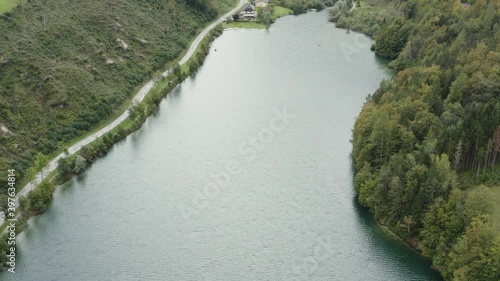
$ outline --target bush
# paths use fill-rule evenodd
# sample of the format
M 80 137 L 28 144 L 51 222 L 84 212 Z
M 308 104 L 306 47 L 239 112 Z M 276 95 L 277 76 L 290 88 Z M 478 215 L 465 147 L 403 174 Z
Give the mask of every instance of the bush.
M 29 211 L 34 214 L 39 214 L 45 212 L 51 199 L 54 190 L 54 186 L 46 181 L 43 181 L 37 188 L 30 192 L 27 198 L 27 206 Z

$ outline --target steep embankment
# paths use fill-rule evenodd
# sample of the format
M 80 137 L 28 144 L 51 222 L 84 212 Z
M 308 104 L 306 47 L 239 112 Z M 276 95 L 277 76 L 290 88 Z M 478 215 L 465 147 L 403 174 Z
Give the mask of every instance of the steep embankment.
M 154 72 L 173 60 L 188 47 L 190 41 L 206 23 L 212 20 L 223 10 L 227 10 L 237 2 L 232 0 L 216 1 L 139 1 L 135 0 L 121 1 L 110 0 L 100 1 L 20 1 L 15 9 L 0 16 L 0 137 L 0 170 L 5 171 L 9 168 L 16 169 L 19 182 L 33 165 L 34 155 L 38 153 L 49 155 L 63 148 L 124 108 L 136 88 Z M 6 177 L 1 177 L 0 182 L 0 192 L 5 195 Z
M 500 139 L 495 140 L 494 134 L 500 132 L 500 2 L 496 0 L 480 0 L 463 3 L 454 0 L 438 1 L 361 1 L 361 9 L 348 11 L 350 0 L 342 0 L 332 12 L 332 20 L 347 28 L 355 28 L 375 35 L 374 52 L 392 59 L 391 66 L 399 71 L 394 80 L 383 82 L 380 87 L 367 101 L 355 125 L 353 157 L 356 169 L 355 186 L 361 204 L 370 208 L 377 219 L 433 260 L 433 264 L 447 280 L 500 280 L 500 257 L 499 214 L 493 199 L 500 189 L 499 151 Z M 370 5 L 386 12 L 379 17 L 365 9 Z M 381 24 L 374 29 L 372 23 Z

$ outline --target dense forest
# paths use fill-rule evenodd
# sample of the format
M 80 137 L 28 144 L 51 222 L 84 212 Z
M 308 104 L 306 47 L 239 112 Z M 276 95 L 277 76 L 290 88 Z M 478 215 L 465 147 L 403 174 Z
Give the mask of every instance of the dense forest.
M 378 90 L 369 96 L 353 130 L 353 156 L 356 173 L 354 181 L 360 204 L 369 208 L 378 220 L 428 257 L 447 280 L 500 280 L 500 187 L 500 17 L 500 0 L 430 0 L 366 1 L 356 2 L 357 9 L 351 9 L 352 1 L 342 0 L 331 10 L 332 19 L 341 27 L 359 30 L 375 37 L 375 42 L 372 48 L 378 55 L 392 59 L 390 66 L 398 72 L 393 80 L 383 82 Z M 375 14 L 369 11 L 369 6 L 385 12 Z
M 213 0 L 209 1 L 191 0 L 145 1 L 131 0 L 121 1 L 111 0 L 95 1 L 35 0 L 29 1 L 21 0 L 13 10 L 0 15 L 0 171 L 15 168 L 18 182 L 34 172 L 36 155 L 52 156 L 57 152 L 61 152 L 72 142 L 124 110 L 137 87 L 158 70 L 174 60 L 183 52 L 200 29 L 219 14 L 235 6 L 236 0 Z M 6 194 L 7 177 L 0 177 L 0 194 Z

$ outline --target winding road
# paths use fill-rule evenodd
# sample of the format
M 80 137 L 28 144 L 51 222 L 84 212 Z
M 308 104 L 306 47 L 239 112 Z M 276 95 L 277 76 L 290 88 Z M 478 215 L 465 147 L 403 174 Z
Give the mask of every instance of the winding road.
M 140 103 L 146 96 L 154 86 L 156 83 L 156 78 L 154 78 L 141 88 L 134 98 L 129 108 L 122 113 L 118 118 L 106 126 L 67 149 L 68 154 L 63 152 L 51 160 L 47 166 L 41 171 L 31 183 L 26 184 L 17 194 L 15 198 L 16 200 L 16 206 L 21 196 L 25 196 L 42 182 L 42 173 L 44 178 L 52 172 L 56 170 L 59 160 L 74 154 L 80 150 L 83 147 L 91 143 L 101 137 L 115 128 L 125 120 L 126 120 L 129 115 L 129 110 L 132 105 Z M 200 43 L 206 35 L 226 18 L 237 12 L 244 4 L 248 2 L 247 0 L 240 0 L 238 6 L 212 23 L 207 27 L 197 36 L 184 57 L 180 60 L 179 64 L 182 65 L 186 63 L 194 54 Z M 172 69 L 168 69 L 160 76 L 167 77 L 172 71 Z M 3 218 L 0 218 L 0 224 L 3 224 Z

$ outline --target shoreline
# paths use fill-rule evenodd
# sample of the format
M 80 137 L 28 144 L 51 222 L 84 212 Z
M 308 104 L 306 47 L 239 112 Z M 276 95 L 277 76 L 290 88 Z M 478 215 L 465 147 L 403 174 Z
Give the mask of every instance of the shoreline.
M 42 170 L 38 171 L 34 179 L 24 184 L 22 188 L 17 191 L 15 197 L 17 210 L 15 219 L 22 217 L 21 226 L 17 228 L 17 234 L 21 233 L 24 229 L 28 219 L 42 213 L 31 210 L 29 215 L 23 214 L 23 209 L 20 203 L 21 198 L 27 199 L 31 192 L 39 189 L 41 185 L 46 183 L 52 187 L 50 193 L 68 181 L 71 177 L 81 174 L 98 158 L 103 156 L 117 143 L 140 128 L 149 116 L 156 110 L 159 103 L 171 90 L 181 83 L 188 77 L 196 72 L 208 54 L 208 49 L 199 57 L 200 48 L 206 48 L 217 37 L 221 35 L 226 24 L 225 20 L 237 12 L 248 1 L 239 0 L 237 6 L 212 22 L 201 31 L 193 40 L 188 49 L 183 52 L 178 62 L 173 61 L 167 64 L 173 66 L 164 71 L 159 70 L 154 73 L 154 77 L 150 79 L 142 86 L 137 86 L 138 90 L 129 101 L 127 105 L 122 106 L 126 110 L 112 119 L 110 123 L 99 125 L 95 130 L 85 133 L 83 138 L 79 138 L 67 148 L 58 151 L 54 158 L 50 159 L 48 163 Z M 66 174 L 61 179 L 61 174 L 59 164 L 61 160 L 73 160 L 81 154 L 82 150 L 92 149 L 106 137 L 110 137 L 114 140 L 104 150 L 100 150 L 96 157 L 87 162 L 87 166 L 79 173 Z M 6 234 L 8 222 L 5 218 L 0 224 L 0 230 L 2 234 Z M 241 21 L 242 24 L 249 23 L 260 26 L 257 28 L 267 28 L 264 24 L 257 21 Z M 273 17 L 272 25 L 276 19 L 293 14 L 287 13 Z M 134 116 L 137 109 L 146 111 L 138 116 Z M 215 30 L 217 34 L 210 36 Z M 254 28 L 249 26 L 241 28 Z M 221 31 L 216 31 L 217 27 Z M 288 8 L 278 7 L 284 9 Z
M 35 178 L 27 183 L 18 190 L 15 195 L 16 207 L 20 210 L 20 198 L 26 198 L 33 191 L 38 189 L 41 184 L 45 182 L 50 183 L 55 177 L 57 178 L 59 162 L 62 159 L 67 159 L 77 156 L 82 149 L 91 146 L 109 134 L 113 134 L 114 131 L 122 129 L 127 126 L 129 122 L 137 122 L 137 120 L 129 120 L 135 117 L 130 113 L 134 108 L 144 104 L 150 102 L 151 96 L 159 91 L 165 91 L 167 86 L 175 86 L 180 83 L 198 68 L 191 70 L 180 79 L 173 84 L 167 79 L 179 74 L 175 73 L 176 65 L 162 72 L 160 76 L 151 78 L 147 83 L 143 85 L 135 95 L 131 98 L 126 110 L 108 124 L 98 128 L 94 131 L 89 131 L 87 136 L 65 149 L 55 157 L 49 160 L 48 164 L 39 172 L 38 170 Z M 239 0 L 237 6 L 212 22 L 201 31 L 195 38 L 189 48 L 185 52 L 183 56 L 177 65 L 181 67 L 186 65 L 194 59 L 200 59 L 195 56 L 203 44 L 207 44 L 204 40 L 210 39 L 207 35 L 211 34 L 223 21 L 223 20 L 236 12 L 243 6 L 246 1 Z M 7 222 L 5 219 L 0 226 L 2 233 L 5 233 Z M 145 119 L 139 123 L 141 124 L 145 121 Z M 18 212 L 16 218 L 20 217 Z
M 133 108 L 143 103 L 151 91 L 155 91 L 159 85 L 160 91 L 165 89 L 165 85 L 161 85 L 162 80 L 170 76 L 174 71 L 177 65 L 185 70 L 185 65 L 193 59 L 202 43 L 202 42 L 217 26 L 221 25 L 227 26 L 226 19 L 238 11 L 247 2 L 244 0 L 239 0 L 237 6 L 214 21 L 202 30 L 192 42 L 189 48 L 183 54 L 182 58 L 176 64 L 174 60 L 166 65 L 173 64 L 174 66 L 164 71 L 159 70 L 154 73 L 159 76 L 151 78 L 148 82 L 138 89 L 137 93 L 131 98 L 128 105 L 124 105 L 125 111 L 111 120 L 111 123 L 99 125 L 94 131 L 90 131 L 83 135 L 83 139 L 79 138 L 67 148 L 58 151 L 55 157 L 49 160 L 48 164 L 40 171 L 38 171 L 34 179 L 24 184 L 22 188 L 16 191 L 16 206 L 19 207 L 19 199 L 23 196 L 27 197 L 30 192 L 34 190 L 43 182 L 57 176 L 57 169 L 59 160 L 72 157 L 78 154 L 81 149 L 90 145 L 103 138 L 106 134 L 111 133 L 121 125 L 127 121 Z M 265 24 L 256 21 L 242 21 L 243 28 L 266 28 Z M 180 81 L 176 81 L 174 86 L 179 84 L 196 70 L 189 69 Z M 271 24 L 267 28 L 268 28 L 277 18 L 293 14 L 289 13 L 276 16 Z M 0 222 L 0 230 L 3 230 L 6 225 L 6 221 Z M 255 25 L 259 27 L 248 26 L 244 26 L 247 24 Z M 227 29 L 239 29 L 231 27 Z M 167 81 L 169 86 L 171 81 Z
M 63 184 L 67 182 L 72 176 L 76 176 L 82 173 L 72 174 L 67 177 L 61 183 L 58 177 L 59 169 L 59 160 L 73 158 L 79 156 L 84 148 L 91 148 L 106 136 L 115 134 L 122 135 L 116 131 L 125 130 L 123 137 L 114 142 L 100 155 L 88 162 L 88 166 L 81 172 L 83 173 L 97 159 L 104 156 L 113 146 L 141 127 L 147 119 L 157 108 L 158 104 L 170 91 L 196 72 L 202 63 L 198 61 L 199 65 L 192 69 L 189 64 L 198 59 L 196 55 L 205 42 L 208 46 L 214 39 L 220 35 L 210 36 L 221 24 L 229 25 L 221 21 L 241 8 L 243 1 L 240 0 L 238 7 L 214 21 L 199 33 L 182 58 L 179 62 L 179 68 L 188 67 L 187 71 L 178 76 L 175 73 L 175 67 L 170 68 L 161 73 L 160 77 L 152 78 L 145 84 L 141 88 L 132 98 L 126 110 L 109 124 L 90 133 L 90 135 L 79 141 L 67 149 L 68 153 L 63 152 L 51 160 L 48 165 L 44 168 L 43 179 L 39 172 L 36 177 L 37 182 L 34 187 L 32 183 L 26 184 L 16 195 L 16 202 L 22 196 L 28 196 L 31 191 L 35 190 L 44 182 L 57 181 L 55 188 L 59 188 Z M 379 220 L 375 219 L 379 227 L 388 235 L 393 239 L 401 241 L 410 248 L 426 259 L 432 262 L 432 260 L 424 256 L 421 251 L 411 245 L 402 237 L 398 235 L 388 226 L 382 224 Z M 259 22 L 243 22 L 241 27 L 234 27 L 228 26 L 227 29 L 254 29 L 267 28 L 274 23 L 274 21 L 269 25 L 265 25 Z M 142 105 L 151 106 L 150 110 L 146 110 L 142 115 L 136 116 L 132 113 L 133 109 Z M 0 227 L 5 234 L 7 222 L 6 220 Z M 246 23 L 257 25 L 260 27 L 245 26 Z M 158 101 L 154 95 L 158 93 L 161 97 Z M 30 218 L 38 215 L 38 213 L 30 215 Z M 19 234 L 24 228 L 22 226 L 17 234 Z M 204 60 L 207 54 L 206 53 L 200 61 Z M 336 24 L 335 28 L 343 29 Z M 433 267 L 432 268 L 441 274 L 441 272 Z M 363 33 L 360 30 L 355 32 Z M 354 10 L 354 5 L 350 11 Z M 27 226 L 27 219 L 25 223 Z

